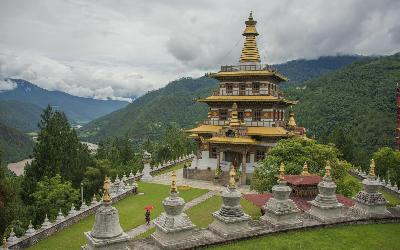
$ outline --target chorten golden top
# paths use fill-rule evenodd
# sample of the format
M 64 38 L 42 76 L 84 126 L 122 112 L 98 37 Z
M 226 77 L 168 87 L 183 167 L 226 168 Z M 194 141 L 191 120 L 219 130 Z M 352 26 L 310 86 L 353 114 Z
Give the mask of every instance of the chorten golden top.
M 109 191 L 111 184 L 111 183 L 110 179 L 106 176 L 104 181 L 103 190 L 103 202 L 109 202 L 111 201 L 111 197 L 110 196 Z
M 258 36 L 258 33 L 255 26 L 257 22 L 253 18 L 252 13 L 251 11 L 249 17 L 247 21 L 245 21 L 246 27 L 242 35 L 245 36 L 245 40 L 244 44 L 240 58 L 240 63 L 257 63 L 261 62 L 259 53 L 256 41 L 256 36 Z

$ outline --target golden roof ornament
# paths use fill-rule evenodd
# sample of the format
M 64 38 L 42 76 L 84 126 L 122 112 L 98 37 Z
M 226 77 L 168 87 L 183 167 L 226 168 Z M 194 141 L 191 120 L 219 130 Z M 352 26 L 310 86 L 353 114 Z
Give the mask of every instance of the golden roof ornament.
M 232 165 L 230 172 L 229 173 L 230 178 L 229 181 L 229 187 L 234 188 L 236 185 L 235 179 L 236 173 L 235 169 Z
M 294 128 L 297 126 L 294 116 L 294 112 L 290 111 L 289 114 L 288 120 L 288 124 L 287 124 L 289 128 L 293 129 Z
M 375 177 L 375 163 L 374 159 L 371 159 L 370 166 L 369 174 L 368 175 L 372 177 Z
M 246 27 L 242 35 L 245 36 L 245 40 L 240 58 L 240 63 L 257 63 L 261 62 L 259 53 L 256 41 L 256 36 L 258 36 L 258 33 L 255 27 L 255 26 L 257 22 L 253 18 L 252 13 L 251 11 L 249 17 L 247 21 L 245 21 Z
M 285 168 L 283 163 L 281 163 L 279 170 L 279 181 L 284 181 Z
M 170 192 L 173 193 L 177 193 L 177 189 L 176 180 L 177 179 L 175 171 L 172 171 L 171 178 L 171 187 Z
M 111 183 L 110 179 L 106 176 L 104 181 L 103 188 L 103 198 L 102 196 L 103 202 L 109 202 L 111 201 L 111 197 L 110 196 L 109 191 L 111 184 Z
M 233 103 L 232 107 L 231 118 L 229 124 L 230 127 L 236 127 L 240 126 L 240 122 L 238 118 L 237 104 L 235 103 Z
M 326 162 L 325 173 L 325 177 L 330 177 L 331 175 L 331 169 L 330 162 L 328 159 Z
M 305 162 L 303 167 L 303 171 L 301 173 L 302 176 L 309 176 L 310 174 L 308 170 L 308 166 L 307 162 Z

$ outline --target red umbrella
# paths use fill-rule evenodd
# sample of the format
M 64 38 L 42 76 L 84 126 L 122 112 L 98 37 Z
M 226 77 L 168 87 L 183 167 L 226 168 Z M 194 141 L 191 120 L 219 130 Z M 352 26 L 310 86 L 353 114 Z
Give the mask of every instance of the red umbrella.
M 152 205 L 146 205 L 144 208 L 144 210 L 151 210 L 155 207 Z

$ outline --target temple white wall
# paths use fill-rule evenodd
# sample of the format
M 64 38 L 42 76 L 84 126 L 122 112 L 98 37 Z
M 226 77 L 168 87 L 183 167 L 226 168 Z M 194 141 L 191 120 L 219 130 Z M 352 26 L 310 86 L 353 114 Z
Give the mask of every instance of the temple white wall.
M 201 154 L 202 158 L 200 159 L 196 157 L 193 160 L 191 164 L 191 168 L 195 168 L 196 167 L 199 169 L 204 170 L 210 168 L 214 170 L 216 169 L 217 165 L 217 159 L 213 158 L 209 158 L 209 152 L 208 150 L 206 151 L 201 151 Z M 246 173 L 252 173 L 254 172 L 254 168 L 257 164 L 257 162 L 255 162 L 255 154 L 251 152 L 250 157 L 250 162 L 246 164 Z M 220 164 L 221 168 L 224 172 L 229 170 L 231 165 L 232 165 L 232 162 L 227 161 L 223 161 L 223 152 L 220 152 Z M 241 169 L 241 164 L 240 167 Z

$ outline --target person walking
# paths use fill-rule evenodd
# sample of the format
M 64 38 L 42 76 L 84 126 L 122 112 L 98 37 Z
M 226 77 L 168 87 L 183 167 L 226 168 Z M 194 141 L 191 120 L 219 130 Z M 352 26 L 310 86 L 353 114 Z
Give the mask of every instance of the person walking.
M 150 225 L 150 210 L 147 209 L 145 215 L 146 224 L 149 225 Z

